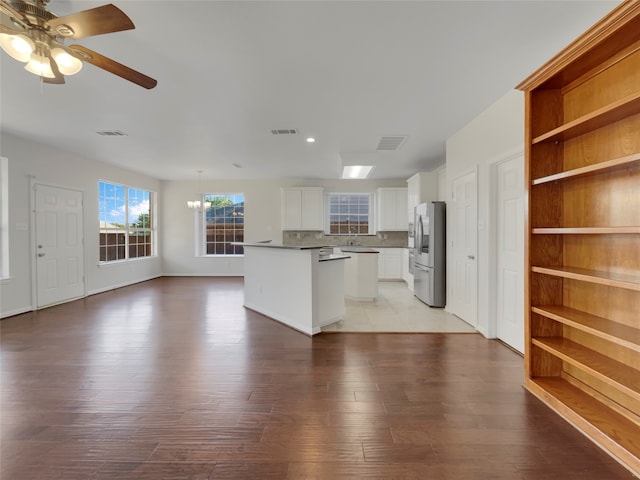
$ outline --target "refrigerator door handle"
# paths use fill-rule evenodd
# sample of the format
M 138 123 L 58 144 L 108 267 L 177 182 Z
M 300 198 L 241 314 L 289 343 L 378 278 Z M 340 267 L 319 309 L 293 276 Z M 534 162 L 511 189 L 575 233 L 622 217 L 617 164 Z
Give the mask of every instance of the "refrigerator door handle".
M 423 271 L 428 272 L 431 270 L 429 267 L 424 266 L 420 264 L 414 263 L 414 265 L 415 269 Z
M 418 215 L 417 219 L 416 232 L 415 247 L 416 251 L 417 251 L 419 255 L 422 251 L 423 227 L 422 216 Z

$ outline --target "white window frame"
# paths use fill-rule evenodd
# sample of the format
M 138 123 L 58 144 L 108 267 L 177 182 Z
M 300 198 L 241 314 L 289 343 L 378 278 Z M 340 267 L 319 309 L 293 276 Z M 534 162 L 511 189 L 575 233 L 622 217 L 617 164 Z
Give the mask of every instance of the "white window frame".
M 325 195 L 325 229 L 326 235 L 332 236 L 369 235 L 375 235 L 375 224 L 374 226 L 375 218 L 375 195 L 371 192 L 327 192 Z M 368 197 L 369 206 L 368 213 L 368 229 L 367 233 L 358 233 L 354 232 L 336 233 L 331 233 L 331 197 L 340 195 L 355 196 L 364 196 Z
M 246 216 L 245 218 L 246 194 L 243 192 L 229 192 L 225 193 L 215 192 L 211 192 L 203 195 L 201 199 L 201 203 L 204 207 L 197 212 L 200 225 L 199 234 L 200 240 L 200 244 L 199 248 L 202 256 L 211 257 L 240 257 L 244 255 L 244 253 L 207 253 L 208 246 L 207 237 L 207 221 L 206 219 L 207 203 L 211 197 L 233 197 L 242 196 L 243 211 L 242 214 L 243 219 L 242 226 L 242 239 L 234 239 L 234 241 L 242 241 L 246 232 Z M 242 246 L 238 248 L 242 251 Z
M 158 248 L 157 241 L 157 210 L 156 205 L 157 193 L 146 189 L 107 180 L 98 180 L 98 208 L 99 230 L 99 238 L 102 231 L 111 229 L 102 225 L 102 214 L 100 211 L 100 204 L 101 200 L 100 187 L 100 183 L 109 184 L 118 187 L 122 187 L 125 193 L 124 206 L 124 213 L 125 223 L 123 228 L 114 228 L 111 230 L 123 230 L 125 237 L 124 249 L 125 251 L 125 257 L 111 260 L 100 260 L 100 249 L 102 246 L 99 239 L 98 246 L 98 261 L 99 265 L 108 265 L 116 263 L 136 261 L 157 257 Z M 129 223 L 129 189 L 139 190 L 148 193 L 149 197 L 149 214 L 151 218 L 151 228 L 140 228 Z M 129 257 L 130 237 L 133 232 L 146 232 L 150 235 L 151 255 L 146 255 L 133 257 Z

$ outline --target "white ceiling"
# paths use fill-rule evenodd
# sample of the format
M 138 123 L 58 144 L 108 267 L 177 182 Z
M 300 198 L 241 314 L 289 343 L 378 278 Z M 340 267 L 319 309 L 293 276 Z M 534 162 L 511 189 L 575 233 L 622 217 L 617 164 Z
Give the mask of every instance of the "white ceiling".
M 619 3 L 615 1 L 313 1 L 205 1 L 130 0 L 113 2 L 133 20 L 137 29 L 74 41 L 159 80 L 156 88 L 149 91 L 88 64 L 62 86 L 42 84 L 18 62 L 1 53 L 1 131 L 55 146 L 91 159 L 114 163 L 162 179 L 194 179 L 202 169 L 204 178 L 250 179 L 290 177 L 336 179 L 343 163 L 371 163 L 376 166 L 370 179 L 406 178 L 418 171 L 428 171 L 444 163 L 445 141 Z M 108 2 L 52 0 L 47 8 L 59 16 L 98 6 Z M 399 151 L 377 152 L 379 139 L 391 135 L 409 135 Z M 298 128 L 299 135 L 271 135 L 271 129 Z M 102 137 L 96 131 L 119 130 L 128 136 Z M 304 141 L 309 135 L 318 139 L 314 145 Z

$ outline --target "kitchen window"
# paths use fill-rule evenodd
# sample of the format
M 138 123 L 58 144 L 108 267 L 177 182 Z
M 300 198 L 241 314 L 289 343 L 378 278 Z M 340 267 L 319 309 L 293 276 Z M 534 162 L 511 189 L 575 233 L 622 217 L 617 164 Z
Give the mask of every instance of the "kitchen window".
M 330 235 L 362 235 L 371 234 L 373 214 L 372 210 L 373 200 L 373 194 L 361 193 L 327 193 L 328 205 L 328 231 Z
M 105 263 L 152 256 L 155 249 L 154 242 L 155 224 L 152 203 L 153 193 L 148 191 L 108 182 L 99 181 L 99 261 Z
M 244 254 L 243 247 L 231 243 L 244 241 L 244 194 L 240 193 L 233 194 L 205 194 L 204 222 L 205 226 L 204 233 L 205 255 L 240 255 Z

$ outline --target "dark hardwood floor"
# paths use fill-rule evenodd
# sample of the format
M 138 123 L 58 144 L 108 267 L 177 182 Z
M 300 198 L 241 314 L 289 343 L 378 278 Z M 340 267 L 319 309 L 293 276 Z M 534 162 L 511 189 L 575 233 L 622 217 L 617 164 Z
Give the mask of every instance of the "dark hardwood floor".
M 523 359 L 503 345 L 476 334 L 360 334 L 326 333 L 310 338 L 242 307 L 244 286 L 238 278 L 161 278 L 1 321 L 1 480 L 96 480 L 119 479 L 166 480 L 235 478 L 276 479 L 377 479 L 608 480 L 634 477 L 523 389 Z

